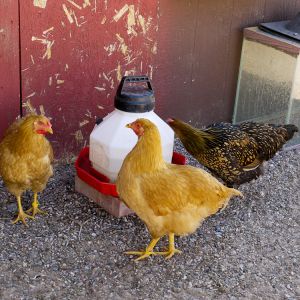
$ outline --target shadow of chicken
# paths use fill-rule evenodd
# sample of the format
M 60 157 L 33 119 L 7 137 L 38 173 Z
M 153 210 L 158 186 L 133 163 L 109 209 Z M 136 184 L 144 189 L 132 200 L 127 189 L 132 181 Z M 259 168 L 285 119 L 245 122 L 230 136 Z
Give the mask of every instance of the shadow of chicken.
M 26 219 L 33 218 L 38 213 L 46 213 L 39 209 L 38 195 L 45 187 L 49 178 L 53 173 L 52 167 L 51 163 L 53 159 L 53 153 L 52 148 L 49 142 L 45 137 L 46 133 L 53 133 L 51 124 L 48 118 L 42 115 L 29 115 L 14 122 L 7 130 L 0 144 L 0 174 L 8 190 L 17 198 L 18 210 L 18 216 L 12 223 L 23 222 L 26 226 Z M 28 211 L 24 212 L 21 201 L 21 194 L 27 190 L 33 190 L 34 196 L 32 206 Z M 30 211 L 33 215 L 29 215 Z
M 152 241 L 144 251 L 130 251 L 125 253 L 139 256 L 137 260 L 143 259 L 153 254 L 157 254 L 166 255 L 167 259 L 180 251 L 175 248 L 174 243 L 174 235 L 186 235 L 194 232 L 204 219 L 214 214 L 221 208 L 225 208 L 228 202 L 232 196 L 242 196 L 240 192 L 234 189 L 226 187 L 215 178 L 204 170 L 190 166 L 184 165 L 176 165 L 167 163 L 163 160 L 161 141 L 159 132 L 157 128 L 151 121 L 144 119 L 139 119 L 126 126 L 133 130 L 138 136 L 138 142 L 131 152 L 126 157 L 121 168 L 116 182 L 117 190 L 121 198 L 142 220 L 146 225 L 152 237 Z M 162 252 L 154 252 L 153 250 L 160 238 L 165 235 L 169 235 L 169 247 L 168 251 Z
M 220 178 L 229 186 L 239 185 L 257 178 L 263 173 L 262 163 L 272 158 L 276 153 L 285 143 L 293 137 L 294 133 L 298 131 L 297 127 L 291 124 L 285 125 L 278 125 L 249 122 L 245 122 L 238 125 L 234 125 L 230 123 L 215 123 L 202 130 L 195 128 L 188 124 L 178 119 L 170 118 L 168 123 L 181 141 L 187 151 L 203 165 L 209 169 L 213 174 Z

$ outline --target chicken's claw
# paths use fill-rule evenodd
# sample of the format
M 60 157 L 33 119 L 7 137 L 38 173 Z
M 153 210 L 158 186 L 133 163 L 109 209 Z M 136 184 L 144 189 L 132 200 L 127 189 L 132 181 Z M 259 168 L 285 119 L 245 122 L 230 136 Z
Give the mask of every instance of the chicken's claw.
M 28 218 L 33 219 L 34 217 L 25 213 L 22 211 L 21 210 L 18 214 L 18 215 L 16 219 L 11 222 L 14 224 L 15 224 L 19 221 L 21 221 L 24 225 L 28 226 L 26 222 L 27 217 Z
M 36 206 L 32 206 L 30 209 L 26 210 L 26 213 L 31 213 L 32 211 L 32 217 L 34 218 L 36 214 L 42 214 L 46 215 L 48 214 L 47 212 L 40 209 Z
M 138 261 L 146 258 L 152 255 L 160 254 L 160 252 L 154 252 L 153 250 L 155 246 L 159 240 L 159 238 L 153 238 L 150 243 L 145 250 L 146 251 L 129 251 L 125 252 L 125 254 L 132 255 L 139 255 L 139 257 L 134 261 Z
M 126 253 L 124 254 L 131 255 L 139 255 L 139 257 L 134 261 L 138 261 L 146 258 L 150 256 L 150 255 L 154 255 L 161 254 L 161 252 L 147 251 L 128 251 L 123 253 Z
M 37 193 L 34 193 L 34 199 L 32 203 L 32 207 L 25 212 L 30 213 L 32 212 L 32 217 L 34 218 L 36 214 L 47 214 L 47 212 L 39 209 L 39 207 L 38 209 L 39 203 L 37 199 L 38 197 Z
M 183 252 L 177 249 L 173 249 L 165 252 L 159 252 L 163 255 L 167 255 L 166 258 L 166 259 L 170 259 L 175 253 L 181 254 Z

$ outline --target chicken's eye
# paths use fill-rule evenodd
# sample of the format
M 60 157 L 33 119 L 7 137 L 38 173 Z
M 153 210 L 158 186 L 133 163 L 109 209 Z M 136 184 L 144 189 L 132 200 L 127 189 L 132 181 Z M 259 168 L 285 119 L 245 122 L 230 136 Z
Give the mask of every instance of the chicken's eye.
M 43 125 L 45 124 L 41 121 L 37 121 L 39 122 L 37 124 L 42 126 Z

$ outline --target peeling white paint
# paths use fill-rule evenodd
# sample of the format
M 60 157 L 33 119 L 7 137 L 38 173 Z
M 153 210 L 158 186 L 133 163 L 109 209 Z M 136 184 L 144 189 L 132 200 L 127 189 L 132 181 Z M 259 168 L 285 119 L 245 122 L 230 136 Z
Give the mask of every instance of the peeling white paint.
M 42 105 L 39 106 L 40 112 L 42 115 L 46 115 L 45 114 L 44 106 Z
M 110 80 L 104 72 L 102 73 L 104 78 L 108 81 L 110 81 Z
M 135 13 L 135 9 L 134 5 L 129 5 L 128 11 L 129 10 L 127 17 L 127 32 L 129 35 L 131 34 L 135 36 L 137 36 L 137 34 L 135 30 L 134 29 L 135 24 L 136 26 Z
M 71 24 L 75 22 L 74 21 L 72 17 L 71 12 L 69 12 L 65 4 L 62 4 L 63 9 L 68 19 Z
M 52 84 L 52 76 L 50 76 L 48 82 L 49 86 L 53 85 Z
M 57 82 L 58 86 L 59 85 L 64 83 L 64 80 L 62 80 L 58 79 Z
M 122 74 L 120 62 L 118 62 L 117 71 L 117 80 L 120 82 L 122 78 Z
M 157 42 L 155 42 L 152 47 L 151 50 L 152 53 L 156 55 L 157 53 Z
M 71 134 L 75 136 L 75 139 L 78 145 L 79 144 L 83 141 L 83 138 L 84 140 L 83 135 L 81 130 L 77 130 L 74 134 Z
M 33 4 L 35 7 L 39 7 L 45 9 L 47 4 L 47 0 L 34 0 L 33 3 Z
M 54 27 L 52 27 L 48 29 L 44 31 L 43 30 L 43 35 L 45 35 L 51 31 L 55 30 L 54 29 Z
M 31 113 L 36 113 L 36 110 L 32 105 L 30 101 L 31 100 L 28 100 L 22 104 L 22 107 L 26 108 L 28 112 L 29 111 Z M 28 95 L 27 99 L 29 97 Z
M 84 115 L 90 118 L 92 118 L 92 114 L 90 110 L 87 109 L 87 113 Z
M 152 81 L 153 75 L 153 66 L 151 65 L 149 65 L 149 69 L 150 69 L 149 73 L 149 77 Z
M 30 57 L 33 65 L 34 63 L 35 65 L 35 63 L 34 59 L 32 55 L 30 55 Z
M 65 70 L 66 72 L 69 68 L 68 64 L 66 64 L 65 66 Z
M 104 0 L 105 10 L 109 9 L 108 8 L 108 0 Z
M 83 8 L 75 2 L 71 0 L 66 0 L 75 7 L 80 10 Z
M 126 70 L 124 75 L 126 76 L 133 75 L 137 72 L 136 71 L 134 67 L 133 69 L 129 70 Z
M 0 31 L 0 33 L 3 33 L 4 32 L 4 28 L 1 28 Z
M 81 122 L 79 122 L 79 126 L 82 127 L 89 123 L 89 121 L 88 120 L 84 120 Z
M 44 54 L 42 58 L 45 59 L 47 57 L 48 61 L 51 58 L 52 54 L 52 53 L 51 49 L 54 43 L 54 39 L 53 41 L 51 41 L 47 39 L 41 39 L 33 36 L 32 39 L 32 41 L 37 41 L 41 43 L 42 44 L 46 45 L 46 49 Z
M 30 67 L 24 69 L 22 69 L 22 72 L 24 72 L 30 69 Z
M 126 55 L 128 50 L 128 47 L 125 43 L 124 37 L 123 39 L 120 34 L 117 33 L 116 36 L 119 42 L 120 42 L 120 46 L 119 47 L 123 55 Z
M 107 53 L 108 51 L 108 56 L 112 55 L 114 51 L 115 53 L 117 46 L 117 44 L 115 43 L 113 44 L 111 44 L 107 46 L 104 46 L 104 48 L 106 51 Z
M 114 16 L 113 18 L 115 22 L 118 22 L 121 17 L 128 11 L 129 7 L 126 3 Z
M 141 15 L 139 15 L 138 18 L 139 23 L 142 29 L 144 35 L 145 35 L 147 31 L 146 29 L 145 20 L 143 16 Z
M 26 99 L 33 97 L 36 93 L 37 92 L 34 92 L 32 93 L 25 98 Z
M 103 106 L 99 105 L 97 105 L 98 109 L 104 110 L 103 109 L 105 108 Z
M 104 24 L 105 24 L 107 19 L 106 16 L 104 16 L 101 21 L 102 26 Z
M 97 0 L 94 0 L 94 9 L 93 7 L 92 11 L 97 12 Z
M 90 0 L 84 0 L 83 3 L 84 1 L 83 6 L 83 8 L 86 8 L 87 6 L 91 6 Z
M 94 87 L 96 90 L 101 91 L 105 91 L 106 89 L 102 87 Z

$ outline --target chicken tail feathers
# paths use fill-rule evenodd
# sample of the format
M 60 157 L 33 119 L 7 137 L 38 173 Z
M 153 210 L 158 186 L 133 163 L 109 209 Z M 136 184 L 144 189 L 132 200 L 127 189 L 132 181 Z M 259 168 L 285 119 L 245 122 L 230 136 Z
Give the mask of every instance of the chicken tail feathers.
M 298 127 L 292 124 L 289 124 L 281 126 L 286 129 L 287 132 L 286 141 L 291 140 L 295 132 L 298 132 L 299 128 L 298 130 Z
M 233 188 L 230 188 L 230 189 L 232 196 L 239 196 L 243 198 L 244 197 L 242 193 L 239 191 Z

